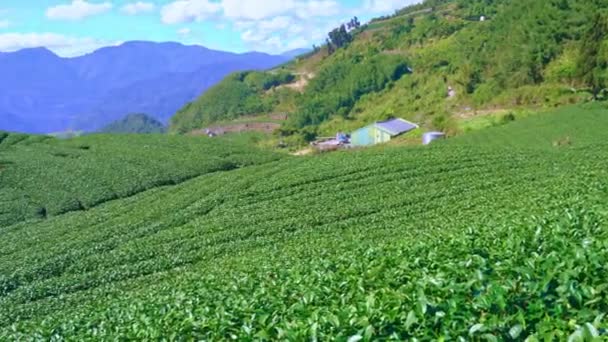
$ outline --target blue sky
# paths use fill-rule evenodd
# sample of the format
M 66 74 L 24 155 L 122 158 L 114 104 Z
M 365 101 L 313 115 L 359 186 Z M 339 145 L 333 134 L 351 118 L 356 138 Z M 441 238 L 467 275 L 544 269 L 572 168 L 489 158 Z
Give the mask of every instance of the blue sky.
M 116 45 L 128 40 L 175 41 L 228 51 L 241 52 L 254 50 L 274 53 L 311 46 L 322 41 L 329 30 L 349 18 L 356 15 L 364 21 L 376 16 L 387 14 L 419 0 L 1 0 L 0 5 L 0 51 L 14 51 L 22 48 L 44 46 L 63 56 L 81 55 L 103 46 Z

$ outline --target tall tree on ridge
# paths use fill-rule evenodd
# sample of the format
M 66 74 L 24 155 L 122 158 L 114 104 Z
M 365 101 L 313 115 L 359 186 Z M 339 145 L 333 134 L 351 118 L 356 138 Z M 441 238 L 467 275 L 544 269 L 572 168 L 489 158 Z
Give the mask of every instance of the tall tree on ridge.
M 597 99 L 600 93 L 608 87 L 608 17 L 605 12 L 599 12 L 595 14 L 582 42 L 579 66 L 580 75 L 584 83 L 591 88 L 594 99 Z

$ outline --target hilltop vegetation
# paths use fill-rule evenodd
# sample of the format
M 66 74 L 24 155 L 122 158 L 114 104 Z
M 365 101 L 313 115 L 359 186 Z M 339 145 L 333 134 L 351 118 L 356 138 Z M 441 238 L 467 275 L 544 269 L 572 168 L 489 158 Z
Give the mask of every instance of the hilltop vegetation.
M 89 209 L 111 200 L 127 197 L 152 188 L 178 184 L 192 178 L 210 173 L 234 169 L 250 165 L 269 162 L 278 159 L 277 155 L 258 151 L 239 141 L 219 141 L 198 137 L 155 135 L 90 135 L 61 141 L 50 137 L 6 133 L 0 132 L 0 218 L 0 227 L 31 219 L 43 219 L 68 212 Z
M 81 212 L 0 228 L 0 323 L 0 339 L 85 339 L 318 340 L 529 340 L 593 340 L 607 335 L 608 227 L 608 150 L 605 139 L 608 120 L 605 108 L 597 105 L 588 108 L 572 107 L 555 114 L 540 115 L 427 147 L 397 148 L 384 147 L 305 158 L 288 158 L 272 163 L 206 175 L 175 186 L 156 189 Z M 124 137 L 99 136 L 100 144 Z M 552 144 L 566 135 L 571 144 Z M 505 145 L 507 135 L 519 142 Z M 174 140 L 155 143 L 159 147 Z M 167 153 L 166 162 L 176 158 Z
M 295 126 L 300 128 L 312 125 L 317 125 L 327 120 L 333 116 L 347 116 L 359 99 L 366 94 L 382 91 L 391 82 L 395 82 L 408 72 L 408 66 L 401 58 L 393 56 L 384 56 L 380 55 L 370 57 L 363 63 L 355 58 L 338 60 L 320 69 L 318 75 L 311 81 L 306 90 L 299 99 L 297 115 L 292 117 L 292 121 Z
M 144 134 L 165 133 L 166 129 L 162 123 L 151 117 L 145 114 L 130 114 L 125 117 L 108 125 L 101 129 L 99 133 L 114 134 Z
M 254 113 L 268 113 L 277 105 L 285 91 L 277 91 L 266 97 L 261 96 L 274 87 L 293 81 L 294 77 L 291 73 L 285 72 L 270 73 L 254 72 L 242 72 L 231 75 L 214 87 L 209 90 L 195 102 L 189 104 L 179 111 L 171 120 L 173 130 L 183 133 L 189 132 L 197 128 L 201 128 L 213 122 L 234 119 Z
M 371 122 L 397 116 L 419 122 L 425 127 L 451 131 L 457 130 L 456 115 L 469 108 L 480 109 L 527 107 L 531 108 L 550 107 L 583 101 L 603 95 L 608 57 L 604 48 L 608 19 L 602 9 L 608 5 L 605 1 L 552 0 L 546 1 L 503 0 L 428 0 L 423 3 L 403 9 L 394 15 L 377 19 L 350 32 L 352 39 L 335 39 L 338 43 L 332 42 L 271 72 L 292 73 L 297 82 L 308 84 L 302 88 L 280 87 L 281 97 L 270 91 L 249 92 L 244 102 L 232 96 L 226 101 L 211 90 L 173 117 L 171 130 L 184 132 L 215 120 L 233 118 L 238 115 L 273 112 L 280 108 L 289 112 L 291 118 L 280 132 L 284 135 L 299 134 L 309 137 L 319 134 L 334 134 L 336 130 L 349 130 Z M 234 91 L 232 77 L 223 81 L 216 89 L 227 92 Z M 224 106 L 242 106 L 262 103 L 240 111 L 226 111 Z M 448 88 L 453 89 L 452 97 L 448 96 Z

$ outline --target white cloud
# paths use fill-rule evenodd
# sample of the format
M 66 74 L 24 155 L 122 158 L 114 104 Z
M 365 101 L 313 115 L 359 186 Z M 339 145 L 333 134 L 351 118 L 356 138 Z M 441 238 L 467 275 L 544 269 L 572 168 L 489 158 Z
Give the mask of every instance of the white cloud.
M 266 0 L 262 1 L 258 0 L 174 0 L 161 9 L 161 17 L 164 24 L 181 24 L 208 19 L 215 21 L 217 29 L 222 29 L 226 23 L 240 33 L 240 37 L 248 49 L 270 52 L 283 52 L 284 50 L 310 46 L 323 40 L 328 31 L 340 23 L 340 19 L 336 19 L 337 14 L 349 16 L 354 9 L 341 6 L 339 1 L 335 0 Z M 178 29 L 179 34 L 183 36 L 188 35 Z
M 249 49 L 274 53 L 296 48 L 308 47 L 315 43 L 319 43 L 332 28 L 337 26 L 342 21 L 336 18 L 337 15 L 343 15 L 350 16 L 354 9 L 343 7 L 338 0 L 266 0 L 262 6 L 258 0 L 221 0 L 222 8 L 224 17 L 232 22 L 233 29 L 241 32 L 241 38 Z
M 273 37 L 270 37 L 263 42 L 263 45 L 272 50 L 276 51 L 281 49 L 283 45 L 283 42 L 280 37 L 275 36 L 271 36 Z
M 344 7 L 336 0 L 263 0 L 218 0 L 165 0 L 163 6 L 152 0 L 131 0 L 119 9 L 122 13 L 133 15 L 154 11 L 159 8 L 162 22 L 166 24 L 180 24 L 211 19 L 219 30 L 229 26 L 241 33 L 241 38 L 248 49 L 275 53 L 302 47 L 310 47 L 314 43 L 321 43 L 331 29 L 339 25 L 344 18 L 353 16 L 368 17 L 381 14 L 389 14 L 393 11 L 421 1 L 422 0 L 361 0 L 358 7 Z M 90 52 L 100 47 L 120 43 L 92 38 L 67 36 L 53 33 L 0 33 L 0 51 L 13 51 L 23 48 L 44 46 L 63 56 L 72 56 Z M 47 18 L 61 20 L 78 20 L 110 11 L 113 7 L 112 0 L 63 0 L 65 3 L 46 9 Z M 192 29 L 186 27 L 178 28 L 174 31 L 184 38 L 193 35 Z M 0 29 L 8 27 L 11 23 L 7 20 L 0 20 Z
M 244 21 L 235 23 L 234 28 L 242 32 L 241 38 L 248 48 L 253 50 L 274 53 L 278 53 L 293 49 L 310 47 L 315 43 L 320 43 L 325 37 L 330 30 L 338 25 L 341 21 L 328 20 L 325 18 L 312 17 L 304 19 L 288 16 L 281 16 L 270 19 L 255 21 Z
M 191 31 L 192 32 L 190 28 L 182 28 L 177 31 L 178 34 L 182 36 L 186 36 L 190 35 Z
M 392 14 L 393 11 L 404 8 L 410 5 L 416 4 L 422 2 L 422 0 L 364 0 L 363 7 L 363 11 L 370 13 L 379 13 Z
M 254 21 L 234 21 L 233 24 L 234 28 L 238 30 L 241 30 L 253 28 L 256 24 Z
M 156 5 L 153 3 L 139 1 L 137 2 L 124 5 L 121 9 L 122 12 L 129 15 L 135 15 L 143 13 L 153 12 L 156 8 Z
M 167 24 L 176 24 L 202 20 L 220 12 L 227 18 L 233 20 L 252 20 L 256 21 L 284 15 L 304 18 L 326 16 L 331 16 L 340 12 L 340 4 L 335 0 L 265 0 L 262 5 L 259 0 L 223 0 L 219 2 L 212 2 L 209 0 L 177 0 L 164 6 L 161 11 L 162 21 Z
M 290 17 L 284 16 L 280 16 L 267 20 L 261 21 L 257 23 L 258 28 L 262 30 L 270 30 L 270 31 L 286 29 L 290 27 L 292 24 L 292 20 Z
M 242 40 L 246 43 L 248 43 L 254 46 L 262 45 L 266 45 L 269 47 L 273 47 L 280 44 L 280 40 L 279 36 L 283 35 L 294 24 L 292 17 L 282 16 L 281 16 L 270 19 L 257 21 L 239 22 L 236 26 L 244 30 L 241 35 Z
M 46 14 L 47 18 L 57 20 L 80 20 L 87 17 L 102 14 L 112 9 L 113 5 L 109 2 L 97 3 L 90 3 L 85 0 L 73 0 L 70 4 L 64 5 L 58 5 L 47 9 Z
M 15 51 L 26 48 L 45 47 L 53 51 L 61 56 L 68 57 L 82 55 L 93 51 L 104 46 L 116 45 L 121 42 L 112 42 L 99 40 L 87 37 L 74 37 L 53 33 L 6 33 L 0 35 L 0 51 L 7 52 Z
M 209 17 L 221 11 L 221 5 L 218 3 L 211 2 L 207 0 L 178 0 L 164 6 L 161 10 L 161 18 L 163 23 L 168 24 L 172 24 L 187 23 L 195 21 L 200 21 Z
M 259 20 L 284 15 L 293 15 L 304 18 L 336 15 L 340 10 L 340 4 L 334 0 L 266 0 L 262 6 L 258 0 L 223 0 L 222 5 L 223 11 L 225 16 L 232 19 Z
M 299 18 L 316 17 L 322 17 L 333 16 L 339 13 L 341 9 L 339 3 L 335 1 L 331 0 L 313 0 L 309 1 L 303 2 L 297 4 L 295 9 L 297 14 Z
M 269 5 L 262 8 L 256 8 L 256 0 L 224 0 L 223 3 L 225 16 L 234 20 L 233 28 L 241 32 L 241 38 L 248 48 L 256 50 L 275 53 L 298 48 L 309 47 L 323 42 L 329 31 L 345 22 L 353 16 L 368 17 L 384 14 L 390 14 L 394 11 L 422 1 L 420 0 L 361 0 L 359 7 L 344 7 L 336 0 L 297 0 L 269 1 Z
M 310 47 L 311 45 L 310 41 L 303 37 L 301 37 L 293 40 L 287 43 L 288 44 L 283 46 L 281 52 L 303 48 Z
M 272 17 L 286 13 L 295 9 L 296 4 L 295 0 L 265 0 L 262 6 L 258 0 L 223 0 L 222 3 L 224 14 L 226 17 L 234 19 L 242 19 L 257 20 Z
M 269 38 L 262 34 L 253 30 L 246 30 L 241 34 L 241 38 L 244 42 L 249 43 L 259 43 Z

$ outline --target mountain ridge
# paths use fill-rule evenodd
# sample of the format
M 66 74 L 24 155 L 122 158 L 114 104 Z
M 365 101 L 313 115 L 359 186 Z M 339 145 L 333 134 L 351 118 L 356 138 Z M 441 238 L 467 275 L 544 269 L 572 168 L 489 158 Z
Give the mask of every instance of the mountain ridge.
M 83 56 L 63 58 L 46 48 L 33 48 L 0 54 L 0 74 L 4 75 L 0 81 L 0 117 L 6 118 L 0 122 L 0 129 L 20 131 L 28 133 L 45 133 L 69 130 L 94 131 L 130 112 L 146 112 L 163 123 L 182 106 L 230 73 L 247 69 L 260 70 L 270 68 L 288 61 L 287 57 L 256 52 L 241 53 L 225 52 L 196 45 L 185 45 L 174 42 L 157 43 L 142 41 L 130 41 L 117 46 L 104 47 Z M 132 96 L 132 94 L 145 94 L 145 96 Z

